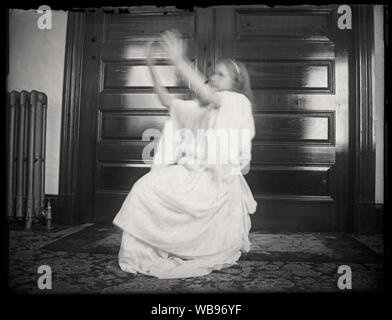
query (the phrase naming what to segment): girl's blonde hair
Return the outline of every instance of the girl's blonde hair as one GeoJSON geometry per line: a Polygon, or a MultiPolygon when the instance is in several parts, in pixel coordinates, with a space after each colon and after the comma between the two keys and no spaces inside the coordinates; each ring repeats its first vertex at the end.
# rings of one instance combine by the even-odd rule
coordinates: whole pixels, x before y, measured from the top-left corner
{"type": "Polygon", "coordinates": [[[238,61],[231,59],[224,59],[219,62],[224,64],[229,71],[232,76],[233,86],[232,90],[239,93],[244,94],[250,101],[253,107],[254,97],[251,88],[250,79],[249,74],[245,65],[238,61]]]}

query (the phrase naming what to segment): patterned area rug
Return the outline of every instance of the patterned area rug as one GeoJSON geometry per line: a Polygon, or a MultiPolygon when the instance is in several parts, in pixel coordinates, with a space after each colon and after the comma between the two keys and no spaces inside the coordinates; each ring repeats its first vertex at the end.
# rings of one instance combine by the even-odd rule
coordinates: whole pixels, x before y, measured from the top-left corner
{"type": "MultiPolygon", "coordinates": [[[[378,262],[382,261],[382,257],[357,240],[345,233],[331,233],[271,234],[252,232],[250,234],[251,248],[250,252],[242,254],[241,260],[260,261],[315,262],[378,262]]],[[[113,255],[117,255],[121,241],[122,231],[111,225],[96,224],[80,231],[58,240],[43,247],[45,250],[88,253],[97,253],[113,255]]]]}
{"type": "MultiPolygon", "coordinates": [[[[181,279],[160,279],[140,274],[131,274],[123,272],[118,266],[117,253],[121,233],[111,227],[97,226],[90,228],[91,224],[87,224],[75,227],[59,228],[59,232],[33,231],[28,232],[14,230],[9,232],[9,288],[13,293],[34,294],[89,294],[156,293],[160,294],[171,293],[239,293],[340,292],[337,283],[340,276],[338,269],[343,263],[352,269],[352,292],[384,292],[384,267],[382,262],[349,262],[348,256],[359,260],[358,253],[347,255],[351,251],[350,246],[362,247],[354,241],[348,241],[340,258],[336,251],[338,246],[332,247],[333,240],[343,241],[343,237],[336,238],[336,234],[314,234],[306,233],[284,234],[258,234],[252,233],[251,238],[253,242],[251,252],[260,252],[266,260],[239,260],[236,265],[221,270],[217,270],[206,276],[181,279]],[[287,261],[293,252],[308,252],[315,258],[322,252],[324,259],[339,259],[343,258],[348,262],[287,261]],[[52,273],[52,290],[39,290],[37,283],[39,277],[38,268],[43,265],[50,266],[52,273]],[[81,239],[66,251],[48,250],[44,248],[64,243],[77,238],[81,239]],[[95,248],[96,252],[77,252],[75,251],[95,248]],[[283,260],[274,260],[267,257],[280,255],[283,260]],[[99,253],[100,249],[108,253],[99,253]],[[97,230],[101,230],[97,235],[97,230]]],[[[382,256],[383,252],[382,235],[371,237],[356,237],[364,244],[368,245],[382,256]]],[[[372,258],[365,250],[360,249],[360,252],[372,258]]],[[[351,238],[347,234],[344,239],[351,238]]],[[[342,243],[339,248],[344,248],[342,243]]]]}

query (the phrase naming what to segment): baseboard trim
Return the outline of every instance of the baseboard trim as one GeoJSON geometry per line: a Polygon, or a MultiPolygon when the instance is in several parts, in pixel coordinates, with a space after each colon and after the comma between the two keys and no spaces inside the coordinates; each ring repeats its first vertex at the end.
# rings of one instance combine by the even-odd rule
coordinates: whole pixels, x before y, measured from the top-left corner
{"type": "Polygon", "coordinates": [[[356,205],[357,220],[356,223],[356,227],[355,234],[379,234],[383,233],[384,225],[384,205],[380,204],[377,204],[369,202],[361,202],[356,205]]]}
{"type": "Polygon", "coordinates": [[[77,200],[76,194],[59,194],[57,200],[57,207],[55,212],[54,210],[54,223],[65,225],[76,225],[78,221],[77,220],[77,203],[76,198],[77,200]]]}

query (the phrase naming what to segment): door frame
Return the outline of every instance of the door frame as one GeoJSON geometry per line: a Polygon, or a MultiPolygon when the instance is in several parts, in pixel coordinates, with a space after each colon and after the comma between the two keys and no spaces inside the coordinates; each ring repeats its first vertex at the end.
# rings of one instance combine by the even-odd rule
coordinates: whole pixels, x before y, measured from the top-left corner
{"type": "MultiPolygon", "coordinates": [[[[360,233],[365,230],[369,231],[369,226],[376,221],[375,191],[375,143],[373,135],[372,78],[372,57],[374,53],[374,35],[373,6],[362,5],[352,6],[353,20],[353,32],[352,54],[349,61],[349,140],[348,157],[350,165],[348,174],[349,178],[349,211],[339,227],[343,231],[360,233]]],[[[59,188],[58,210],[56,214],[57,222],[63,224],[77,224],[81,222],[82,212],[87,204],[81,203],[81,194],[86,187],[86,181],[80,178],[79,169],[83,164],[84,158],[80,149],[80,135],[83,124],[81,120],[82,113],[87,111],[81,109],[83,88],[81,71],[83,61],[86,24],[86,12],[69,11],[68,16],[65,59],[61,134],[59,188]]],[[[94,182],[90,181],[92,188],[94,182]]]]}
{"type": "Polygon", "coordinates": [[[61,126],[60,151],[59,186],[59,192],[56,217],[57,223],[74,225],[79,223],[78,198],[79,185],[80,181],[78,175],[78,166],[81,159],[79,156],[79,136],[80,128],[81,96],[82,76],[79,70],[82,70],[83,58],[85,23],[86,13],[82,12],[68,11],[66,37],[64,71],[62,109],[61,126]]]}
{"type": "MultiPolygon", "coordinates": [[[[348,231],[358,234],[365,233],[383,232],[383,208],[378,208],[375,202],[375,165],[376,143],[373,133],[373,78],[372,74],[373,70],[374,44],[374,18],[373,7],[368,5],[358,5],[353,7],[353,41],[352,45],[353,57],[349,63],[350,73],[350,80],[349,89],[351,93],[350,97],[349,116],[349,162],[352,164],[349,177],[350,181],[349,193],[350,209],[350,213],[347,218],[348,231]]],[[[385,143],[383,147],[387,147],[385,143]]]]}

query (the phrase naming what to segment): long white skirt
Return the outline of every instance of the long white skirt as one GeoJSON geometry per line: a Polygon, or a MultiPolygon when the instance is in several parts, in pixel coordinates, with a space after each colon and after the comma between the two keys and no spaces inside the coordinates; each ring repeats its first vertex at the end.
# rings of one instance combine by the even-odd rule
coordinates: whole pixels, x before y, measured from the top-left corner
{"type": "Polygon", "coordinates": [[[123,230],[122,242],[119,254],[119,264],[122,270],[131,273],[141,273],[164,279],[171,278],[182,278],[200,276],[208,274],[214,270],[218,270],[235,264],[240,257],[242,252],[249,252],[250,245],[248,237],[251,224],[249,215],[256,211],[256,203],[246,181],[242,175],[227,175],[223,177],[218,175],[216,171],[203,168],[196,170],[189,170],[182,165],[174,165],[152,170],[135,183],[115,218],[113,223],[123,230]]]}

